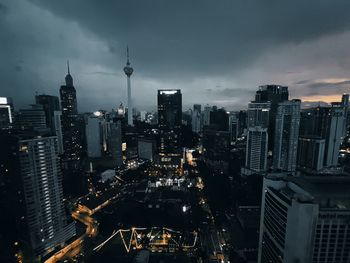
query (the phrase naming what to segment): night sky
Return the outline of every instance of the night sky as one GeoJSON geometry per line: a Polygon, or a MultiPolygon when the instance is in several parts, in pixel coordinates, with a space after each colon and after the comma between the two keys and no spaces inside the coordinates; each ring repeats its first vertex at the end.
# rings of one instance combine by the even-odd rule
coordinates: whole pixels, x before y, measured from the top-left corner
{"type": "Polygon", "coordinates": [[[35,92],[58,96],[59,87],[63,84],[66,73],[66,59],[70,61],[71,71],[77,91],[79,111],[115,108],[121,101],[126,102],[126,78],[122,70],[126,61],[126,46],[129,45],[131,63],[135,70],[131,80],[135,107],[141,110],[155,109],[157,89],[174,88],[182,90],[184,110],[194,103],[213,104],[231,109],[245,108],[249,100],[253,98],[258,85],[273,83],[289,86],[291,98],[297,97],[309,101],[338,101],[343,92],[350,92],[350,0],[296,0],[292,1],[270,0],[227,0],[178,0],[174,1],[158,0],[137,1],[129,0],[116,1],[110,0],[0,0],[0,95],[13,97],[16,109],[34,102],[35,92]]]}

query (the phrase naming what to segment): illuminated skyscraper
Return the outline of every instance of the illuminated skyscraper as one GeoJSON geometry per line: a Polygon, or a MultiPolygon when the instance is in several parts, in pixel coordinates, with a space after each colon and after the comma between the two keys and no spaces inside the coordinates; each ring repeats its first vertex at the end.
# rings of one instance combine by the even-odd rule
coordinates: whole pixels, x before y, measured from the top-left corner
{"type": "Polygon", "coordinates": [[[129,50],[127,46],[127,62],[125,67],[124,68],[124,73],[126,74],[127,78],[127,90],[128,108],[128,125],[133,126],[133,108],[131,94],[131,82],[130,78],[134,70],[133,69],[130,64],[129,57],[129,50]]]}
{"type": "Polygon", "coordinates": [[[12,127],[13,123],[13,108],[12,99],[7,97],[0,97],[0,130],[3,129],[8,129],[12,127]]]}
{"type": "Polygon", "coordinates": [[[62,179],[58,155],[57,139],[54,135],[53,137],[36,138],[19,141],[21,171],[24,189],[24,193],[26,204],[27,216],[30,240],[33,247],[38,254],[47,253],[47,250],[55,247],[63,243],[70,238],[75,235],[75,228],[74,223],[68,226],[63,204],[62,179]]]}
{"type": "Polygon", "coordinates": [[[65,78],[66,85],[62,85],[60,89],[60,94],[62,115],[61,119],[62,123],[63,142],[64,154],[64,160],[71,161],[76,161],[80,159],[81,149],[80,134],[79,130],[77,102],[76,91],[73,85],[73,79],[70,74],[69,65],[67,62],[68,69],[68,73],[65,78]]]}
{"type": "Polygon", "coordinates": [[[180,90],[158,90],[158,123],[161,135],[160,138],[160,153],[171,153],[178,152],[180,144],[180,132],[182,121],[182,95],[180,90]]]}

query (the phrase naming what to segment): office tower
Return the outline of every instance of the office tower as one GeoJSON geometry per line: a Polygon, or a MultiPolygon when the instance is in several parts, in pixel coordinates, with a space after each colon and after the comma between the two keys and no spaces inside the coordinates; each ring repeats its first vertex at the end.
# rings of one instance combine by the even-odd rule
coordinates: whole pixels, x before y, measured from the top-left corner
{"type": "Polygon", "coordinates": [[[12,99],[8,97],[0,97],[0,130],[5,129],[9,129],[12,127],[14,119],[13,116],[13,106],[12,99]]]}
{"type": "Polygon", "coordinates": [[[241,170],[243,174],[249,174],[253,172],[263,172],[267,170],[268,141],[269,140],[268,133],[270,110],[271,106],[270,102],[252,102],[248,104],[248,109],[246,113],[247,127],[246,159],[245,164],[245,169],[241,170]]]}
{"type": "Polygon", "coordinates": [[[181,152],[180,145],[180,138],[182,119],[182,97],[181,90],[158,90],[158,125],[160,132],[160,153],[168,154],[169,153],[176,153],[181,152]]]}
{"type": "Polygon", "coordinates": [[[62,112],[60,111],[54,111],[53,118],[53,122],[54,134],[57,136],[59,153],[60,154],[62,155],[64,153],[63,142],[62,124],[61,115],[62,117],[62,112]]]}
{"type": "MultiPolygon", "coordinates": [[[[350,124],[350,111],[349,98],[349,94],[345,94],[345,92],[342,96],[342,106],[344,107],[345,113],[345,122],[343,135],[344,137],[348,135],[347,132],[348,132],[348,128],[350,124]]],[[[350,136],[350,132],[349,130],[349,134],[350,136]]]]}
{"type": "Polygon", "coordinates": [[[298,142],[297,166],[300,169],[307,171],[319,171],[323,168],[323,164],[325,149],[325,140],[319,137],[307,136],[300,136],[298,142]]]}
{"type": "Polygon", "coordinates": [[[247,128],[247,112],[245,111],[241,111],[238,113],[239,129],[239,134],[242,135],[247,128]]]}
{"type": "Polygon", "coordinates": [[[321,177],[317,176],[306,179],[302,177],[290,177],[280,178],[270,176],[264,179],[262,197],[258,263],[282,262],[280,263],[309,262],[318,263],[325,262],[342,263],[349,262],[350,258],[350,231],[349,222],[350,218],[349,207],[349,193],[350,183],[349,178],[333,176],[331,177],[321,177]]]}
{"type": "Polygon", "coordinates": [[[208,105],[207,104],[204,108],[203,115],[203,126],[207,126],[210,125],[210,117],[211,107],[208,105]]]}
{"type": "Polygon", "coordinates": [[[36,104],[44,106],[43,107],[43,109],[45,113],[46,121],[46,126],[51,129],[51,130],[54,134],[56,128],[54,122],[54,112],[56,111],[60,111],[59,98],[55,96],[47,95],[37,95],[35,96],[36,104]]]}
{"type": "Polygon", "coordinates": [[[201,131],[201,105],[199,104],[195,104],[193,105],[192,120],[192,131],[198,133],[201,131]]]}
{"type": "Polygon", "coordinates": [[[64,156],[64,161],[77,161],[80,159],[81,151],[81,145],[79,128],[78,117],[77,100],[76,95],[76,91],[73,85],[73,79],[70,73],[69,64],[67,62],[68,69],[68,73],[65,78],[65,85],[62,85],[60,89],[60,95],[62,115],[61,117],[62,125],[64,156]]]}
{"type": "Polygon", "coordinates": [[[294,172],[296,169],[297,149],[298,145],[299,130],[300,120],[300,100],[292,100],[279,103],[276,116],[275,135],[274,141],[273,164],[274,168],[280,170],[290,172],[294,172]]]}
{"type": "Polygon", "coordinates": [[[340,104],[332,103],[329,114],[328,118],[329,118],[326,141],[325,158],[325,165],[329,167],[334,167],[338,165],[338,161],[340,146],[343,140],[344,136],[345,116],[345,112],[344,107],[340,104]]]}
{"type": "Polygon", "coordinates": [[[252,127],[248,128],[247,144],[246,149],[246,161],[245,165],[247,169],[257,172],[261,172],[266,171],[267,167],[267,162],[268,140],[268,135],[267,128],[263,128],[259,126],[255,126],[257,127],[252,127]]]}
{"type": "Polygon", "coordinates": [[[344,128],[345,122],[345,111],[343,106],[339,103],[332,103],[331,107],[321,107],[306,109],[302,111],[301,116],[300,135],[305,136],[317,136],[325,140],[325,145],[324,166],[328,167],[332,167],[337,166],[338,162],[338,158],[340,146],[343,139],[344,128]]]}
{"type": "Polygon", "coordinates": [[[229,156],[230,148],[230,133],[227,131],[220,131],[216,130],[213,126],[206,126],[203,130],[203,147],[205,150],[205,155],[207,163],[215,169],[223,171],[227,171],[228,167],[229,156]]]}
{"type": "Polygon", "coordinates": [[[74,223],[68,225],[63,202],[62,178],[58,154],[57,137],[54,136],[50,137],[42,137],[19,140],[19,156],[27,216],[27,220],[31,245],[38,255],[44,254],[55,247],[62,244],[75,235],[75,227],[74,223]]]}
{"type": "Polygon", "coordinates": [[[255,96],[255,102],[259,103],[264,102],[270,102],[271,104],[269,116],[269,127],[268,131],[269,135],[269,150],[273,151],[274,147],[275,127],[275,120],[277,112],[278,105],[279,103],[284,101],[288,101],[289,96],[288,87],[279,85],[262,85],[264,86],[259,86],[259,88],[255,96]]]}
{"type": "Polygon", "coordinates": [[[20,109],[16,118],[16,125],[17,129],[22,130],[33,130],[45,132],[45,131],[50,133],[51,129],[47,127],[46,122],[46,118],[44,110],[42,105],[34,104],[35,105],[30,105],[30,108],[22,109],[20,109]]]}
{"type": "Polygon", "coordinates": [[[117,167],[121,167],[123,164],[122,140],[122,123],[125,115],[125,111],[123,106],[124,105],[120,104],[115,115],[114,115],[111,123],[110,124],[109,146],[111,156],[114,162],[117,167]]]}
{"type": "Polygon", "coordinates": [[[239,124],[238,113],[236,112],[232,112],[234,113],[230,113],[229,118],[229,127],[230,137],[232,142],[236,141],[236,139],[240,136],[239,129],[239,124]]]}
{"type": "Polygon", "coordinates": [[[229,131],[229,115],[225,109],[221,108],[222,109],[217,109],[217,107],[213,107],[210,113],[210,124],[211,126],[215,126],[218,131],[229,131]]]}
{"type": "Polygon", "coordinates": [[[101,157],[102,150],[101,147],[101,125],[100,116],[97,114],[91,114],[91,115],[87,117],[86,129],[86,133],[87,149],[88,157],[94,158],[101,157]]]}
{"type": "Polygon", "coordinates": [[[146,160],[154,161],[155,157],[156,147],[156,142],[154,139],[145,137],[139,137],[138,140],[138,158],[146,160]]]}
{"type": "Polygon", "coordinates": [[[131,83],[130,79],[133,72],[133,69],[130,64],[129,57],[129,50],[127,46],[127,62],[125,67],[124,68],[124,73],[126,74],[127,78],[127,90],[128,108],[128,120],[128,125],[133,126],[133,108],[131,94],[131,83]]]}
{"type": "Polygon", "coordinates": [[[252,102],[248,104],[247,117],[247,124],[248,128],[250,127],[254,127],[259,126],[263,128],[268,128],[269,126],[269,119],[270,115],[271,103],[269,102],[262,102],[264,103],[256,102],[252,102]]]}

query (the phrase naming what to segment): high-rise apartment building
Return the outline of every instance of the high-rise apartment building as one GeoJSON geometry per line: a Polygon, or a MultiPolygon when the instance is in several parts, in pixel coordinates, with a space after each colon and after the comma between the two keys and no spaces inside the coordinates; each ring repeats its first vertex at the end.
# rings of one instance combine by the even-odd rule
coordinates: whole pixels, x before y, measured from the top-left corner
{"type": "Polygon", "coordinates": [[[62,177],[60,167],[58,154],[57,137],[54,136],[50,137],[42,137],[19,140],[19,156],[25,201],[28,227],[30,240],[32,247],[38,255],[44,255],[57,246],[62,244],[75,235],[75,227],[74,223],[68,224],[64,208],[63,200],[62,177]]]}
{"type": "Polygon", "coordinates": [[[239,124],[238,112],[231,112],[229,116],[229,129],[231,140],[232,142],[236,141],[239,136],[241,135],[239,131],[240,131],[239,124]]]}
{"type": "Polygon", "coordinates": [[[246,151],[246,161],[245,165],[247,169],[257,172],[261,172],[266,171],[267,167],[267,161],[268,139],[268,135],[267,128],[263,128],[259,126],[255,126],[257,127],[252,127],[248,128],[247,142],[246,151]]]}
{"type": "Polygon", "coordinates": [[[314,108],[306,109],[301,112],[301,116],[300,133],[301,136],[316,136],[325,139],[325,151],[323,165],[326,167],[334,167],[338,165],[338,159],[340,146],[344,136],[344,127],[346,124],[345,114],[345,110],[344,106],[340,103],[332,103],[332,105],[328,107],[318,107],[314,108]]]}
{"type": "Polygon", "coordinates": [[[193,105],[192,120],[192,131],[198,133],[201,131],[201,105],[199,104],[195,104],[193,105]]]}
{"type": "Polygon", "coordinates": [[[294,172],[296,169],[297,152],[299,132],[300,118],[300,100],[293,100],[289,101],[286,101],[278,104],[278,107],[276,115],[274,142],[273,161],[273,165],[274,169],[290,172],[294,172]]]}
{"type": "Polygon", "coordinates": [[[349,262],[350,258],[350,231],[349,222],[350,218],[349,191],[350,183],[349,178],[332,176],[333,177],[309,177],[308,179],[301,177],[285,177],[285,178],[269,176],[264,178],[262,200],[260,226],[259,252],[258,259],[258,263],[289,263],[302,262],[319,263],[323,262],[332,263],[342,263],[349,262]]]}
{"type": "Polygon", "coordinates": [[[210,125],[210,113],[212,108],[208,105],[207,104],[204,108],[203,113],[203,126],[207,126],[210,125]]]}
{"type": "Polygon", "coordinates": [[[319,171],[323,168],[323,164],[325,149],[325,140],[319,137],[307,136],[300,136],[298,142],[297,166],[299,169],[312,172],[319,171]]]}
{"type": "Polygon", "coordinates": [[[338,162],[340,146],[344,138],[344,134],[346,122],[345,115],[345,109],[342,105],[337,103],[333,103],[330,110],[328,117],[328,124],[326,138],[325,157],[324,162],[325,166],[330,167],[334,167],[338,165],[338,162]]]}
{"type": "Polygon", "coordinates": [[[248,128],[250,127],[254,127],[259,126],[263,128],[268,128],[269,126],[269,119],[270,115],[271,103],[269,102],[261,102],[263,103],[257,102],[252,102],[248,104],[247,117],[247,124],[248,128]]]}

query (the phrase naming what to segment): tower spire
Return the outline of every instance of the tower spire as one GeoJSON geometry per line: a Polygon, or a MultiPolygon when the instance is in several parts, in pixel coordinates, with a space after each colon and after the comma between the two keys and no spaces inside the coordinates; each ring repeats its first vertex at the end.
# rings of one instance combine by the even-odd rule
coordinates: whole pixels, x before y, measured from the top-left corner
{"type": "Polygon", "coordinates": [[[67,60],[67,64],[68,74],[70,74],[69,60],[67,60]]]}
{"type": "Polygon", "coordinates": [[[127,44],[127,65],[130,65],[129,56],[129,49],[127,44]]]}

